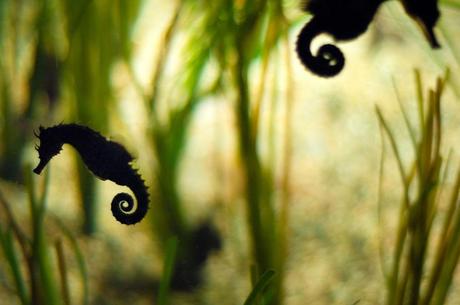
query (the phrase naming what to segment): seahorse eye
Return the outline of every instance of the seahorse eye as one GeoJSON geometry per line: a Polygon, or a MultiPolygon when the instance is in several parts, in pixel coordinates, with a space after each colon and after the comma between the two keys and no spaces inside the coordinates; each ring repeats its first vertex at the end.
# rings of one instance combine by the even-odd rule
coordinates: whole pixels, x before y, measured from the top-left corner
{"type": "Polygon", "coordinates": [[[51,159],[55,155],[59,154],[62,149],[62,143],[58,143],[50,141],[47,141],[46,137],[44,140],[42,137],[40,145],[36,145],[36,148],[39,154],[39,158],[42,159],[47,160],[51,159]]]}

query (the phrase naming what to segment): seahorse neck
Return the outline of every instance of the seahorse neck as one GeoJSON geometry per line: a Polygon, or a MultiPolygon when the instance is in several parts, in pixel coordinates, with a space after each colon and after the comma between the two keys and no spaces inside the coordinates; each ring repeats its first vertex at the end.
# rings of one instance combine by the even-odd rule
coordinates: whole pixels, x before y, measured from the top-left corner
{"type": "Polygon", "coordinates": [[[55,127],[57,130],[57,134],[60,141],[64,144],[69,144],[74,146],[79,142],[81,142],[82,138],[86,138],[86,134],[89,132],[86,129],[74,124],[63,124],[55,127]]]}

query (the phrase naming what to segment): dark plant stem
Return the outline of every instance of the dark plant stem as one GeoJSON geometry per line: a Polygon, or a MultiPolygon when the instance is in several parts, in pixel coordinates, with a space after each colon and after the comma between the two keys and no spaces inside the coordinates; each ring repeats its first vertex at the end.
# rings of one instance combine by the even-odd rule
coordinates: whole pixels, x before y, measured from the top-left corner
{"type": "Polygon", "coordinates": [[[84,234],[88,235],[92,235],[97,232],[98,227],[97,214],[97,196],[96,179],[87,169],[82,161],[78,160],[77,162],[80,194],[81,197],[83,216],[84,214],[82,228],[84,234]]]}
{"type": "Polygon", "coordinates": [[[237,100],[235,105],[238,123],[238,127],[239,153],[242,164],[244,178],[247,214],[251,238],[252,255],[256,264],[258,275],[272,268],[273,263],[272,250],[269,245],[265,231],[263,217],[262,198],[261,194],[262,190],[262,175],[260,161],[257,152],[255,137],[249,111],[250,108],[248,84],[248,66],[245,60],[245,55],[243,47],[240,43],[236,43],[237,47],[237,57],[234,69],[234,78],[237,94],[237,100]]]}

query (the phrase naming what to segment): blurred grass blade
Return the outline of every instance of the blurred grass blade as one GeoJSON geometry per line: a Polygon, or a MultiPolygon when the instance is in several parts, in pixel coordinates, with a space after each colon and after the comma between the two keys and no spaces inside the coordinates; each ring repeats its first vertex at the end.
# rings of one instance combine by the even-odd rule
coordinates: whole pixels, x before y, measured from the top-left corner
{"type": "Polygon", "coordinates": [[[379,107],[376,107],[376,112],[380,123],[388,137],[394,154],[396,158],[397,163],[401,179],[404,186],[405,190],[408,190],[409,185],[408,184],[407,177],[402,160],[399,150],[399,149],[396,143],[393,133],[384,118],[379,107]]]}
{"type": "Polygon", "coordinates": [[[454,216],[458,217],[458,208],[457,208],[460,189],[460,169],[457,173],[456,181],[450,197],[448,208],[446,213],[446,217],[443,222],[438,245],[436,248],[434,261],[431,269],[426,290],[422,300],[424,305],[431,304],[436,288],[439,287],[439,282],[448,251],[447,247],[450,242],[450,238],[452,234],[452,221],[454,216]]]}
{"type": "Polygon", "coordinates": [[[445,6],[450,7],[454,9],[460,10],[460,1],[456,0],[440,0],[440,3],[445,6]]]}
{"type": "MultiPolygon", "coordinates": [[[[440,230],[434,230],[433,225],[438,215],[445,207],[440,202],[445,199],[441,194],[443,190],[443,184],[447,180],[450,161],[450,152],[446,162],[441,154],[443,134],[442,128],[441,97],[449,74],[448,70],[443,78],[437,78],[435,88],[429,91],[425,99],[422,93],[422,84],[420,73],[416,70],[415,77],[419,118],[418,131],[419,139],[410,139],[416,149],[413,159],[410,163],[415,170],[410,170],[410,176],[404,176],[402,201],[396,236],[395,252],[393,256],[393,267],[389,275],[384,273],[388,283],[387,305],[442,305],[446,303],[449,288],[452,282],[454,272],[460,256],[460,212],[458,208],[458,202],[460,187],[460,170],[457,174],[457,178],[447,203],[446,216],[443,216],[440,230]],[[434,253],[430,251],[432,243],[437,240],[438,243],[434,253]]],[[[393,133],[377,107],[377,113],[382,131],[386,134],[392,146],[395,158],[400,168],[403,166],[393,133]]],[[[404,109],[400,107],[406,124],[406,128],[410,128],[404,109]]],[[[413,131],[410,136],[417,134],[413,131]]]]}
{"type": "Polygon", "coordinates": [[[146,98],[144,92],[143,96],[146,101],[149,100],[150,105],[147,105],[150,110],[151,115],[151,119],[155,120],[157,119],[156,112],[157,99],[159,91],[159,87],[165,68],[169,56],[173,38],[176,31],[180,15],[184,6],[184,1],[179,1],[174,11],[173,17],[171,19],[164,34],[156,64],[154,70],[152,80],[152,92],[150,97],[146,98]]]}
{"type": "Polygon", "coordinates": [[[417,98],[417,106],[419,117],[419,129],[422,130],[423,128],[423,123],[425,120],[425,110],[423,92],[423,84],[421,75],[419,70],[415,69],[414,71],[415,77],[416,92],[417,98]]]}
{"type": "Polygon", "coordinates": [[[158,294],[157,299],[157,305],[165,305],[169,304],[168,300],[170,284],[173,272],[174,272],[174,267],[176,259],[178,243],[178,239],[175,237],[173,237],[168,240],[167,245],[165,256],[165,261],[164,261],[162,277],[160,282],[158,294]]]}
{"type": "Polygon", "coordinates": [[[77,260],[77,264],[81,279],[83,287],[83,291],[82,302],[83,305],[89,305],[89,286],[88,273],[83,253],[74,235],[59,218],[55,218],[55,220],[64,235],[70,243],[72,247],[73,253],[77,260]]]}
{"type": "Polygon", "coordinates": [[[394,78],[392,78],[393,90],[395,91],[396,95],[396,99],[400,108],[401,113],[402,113],[406,128],[409,132],[413,147],[415,148],[417,147],[415,130],[414,129],[410,122],[409,117],[402,103],[402,99],[401,99],[399,91],[395,82],[394,78]]]}
{"type": "Polygon", "coordinates": [[[63,299],[63,303],[66,305],[71,305],[70,296],[70,292],[66,260],[63,245],[62,239],[58,239],[55,243],[55,247],[58,261],[58,266],[60,278],[61,288],[61,292],[63,299]]]}
{"type": "Polygon", "coordinates": [[[15,248],[14,243],[13,233],[11,227],[6,228],[4,232],[0,226],[0,242],[8,264],[11,270],[19,298],[21,300],[21,304],[25,305],[29,305],[29,295],[26,287],[27,285],[24,278],[22,273],[19,259],[20,255],[15,248]]]}
{"type": "Polygon", "coordinates": [[[35,192],[35,183],[32,177],[32,171],[30,165],[25,167],[26,182],[29,195],[29,204],[31,212],[33,232],[32,245],[32,262],[33,266],[32,283],[34,286],[32,289],[32,298],[38,298],[39,296],[33,294],[38,292],[38,287],[43,287],[43,297],[49,305],[56,305],[61,304],[56,283],[57,283],[52,265],[50,259],[50,255],[44,230],[44,218],[46,206],[46,197],[48,186],[48,179],[49,169],[45,171],[45,177],[40,198],[37,199],[37,195],[35,192]]]}
{"type": "Polygon", "coordinates": [[[250,273],[250,279],[252,287],[254,287],[256,284],[258,280],[259,271],[257,265],[252,263],[249,269],[250,273]]]}
{"type": "Polygon", "coordinates": [[[275,271],[271,270],[267,270],[267,271],[262,274],[262,275],[256,283],[244,303],[244,305],[256,305],[257,303],[257,298],[259,295],[263,295],[264,290],[272,280],[275,274],[275,271]]]}
{"type": "Polygon", "coordinates": [[[378,187],[377,204],[377,214],[379,233],[379,261],[381,269],[385,279],[385,283],[389,289],[391,285],[391,280],[390,271],[385,265],[384,258],[386,257],[384,244],[383,241],[383,189],[384,169],[386,153],[386,148],[383,127],[380,123],[379,125],[381,144],[381,149],[379,167],[378,187]]]}

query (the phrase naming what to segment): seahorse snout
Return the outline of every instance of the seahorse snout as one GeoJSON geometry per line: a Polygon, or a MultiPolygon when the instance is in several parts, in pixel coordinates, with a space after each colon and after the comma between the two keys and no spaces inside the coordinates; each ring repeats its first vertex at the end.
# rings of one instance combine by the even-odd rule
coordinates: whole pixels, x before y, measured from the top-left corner
{"type": "Polygon", "coordinates": [[[33,172],[36,174],[40,175],[40,174],[46,165],[47,162],[43,160],[40,160],[39,164],[33,169],[33,172]]]}
{"type": "Polygon", "coordinates": [[[434,23],[433,25],[429,22],[426,21],[422,18],[417,17],[415,19],[429,43],[432,48],[437,49],[441,47],[434,32],[434,23]]]}

